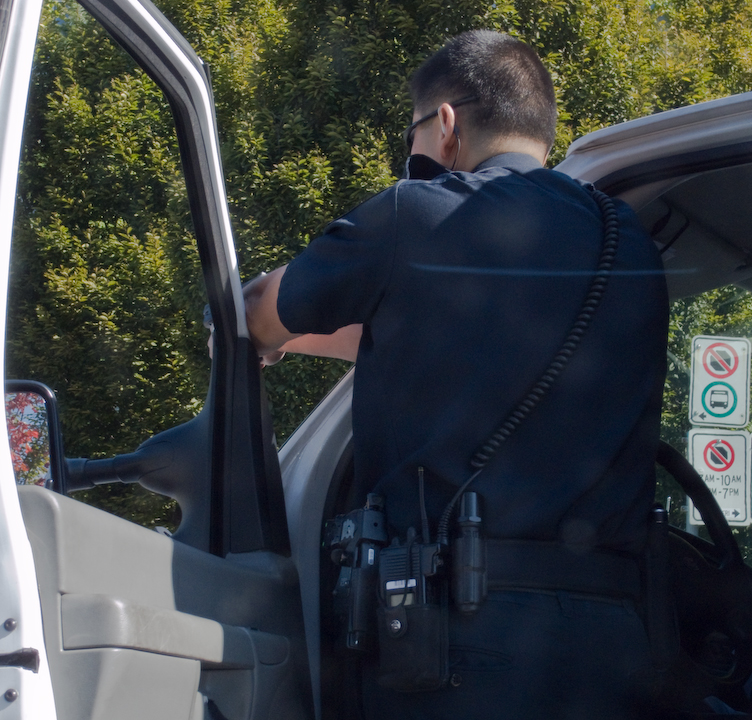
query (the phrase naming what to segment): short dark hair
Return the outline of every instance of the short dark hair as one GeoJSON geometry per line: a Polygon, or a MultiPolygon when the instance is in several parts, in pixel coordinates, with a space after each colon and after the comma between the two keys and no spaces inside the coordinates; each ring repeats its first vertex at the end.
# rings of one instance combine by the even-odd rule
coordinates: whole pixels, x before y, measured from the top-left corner
{"type": "Polygon", "coordinates": [[[476,96],[478,101],[463,106],[462,113],[473,129],[479,133],[530,138],[545,143],[549,149],[554,143],[557,116],[556,99],[550,75],[534,50],[523,42],[506,34],[488,30],[477,30],[463,33],[455,37],[422,64],[414,74],[410,83],[410,93],[415,107],[423,113],[441,104],[469,96],[476,96]]]}

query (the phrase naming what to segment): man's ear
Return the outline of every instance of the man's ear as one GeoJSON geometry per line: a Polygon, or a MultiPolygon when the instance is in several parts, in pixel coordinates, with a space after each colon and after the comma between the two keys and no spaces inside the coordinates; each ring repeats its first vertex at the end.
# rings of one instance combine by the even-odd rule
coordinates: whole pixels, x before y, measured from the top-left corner
{"type": "Polygon", "coordinates": [[[440,150],[443,161],[445,165],[449,166],[454,159],[457,151],[457,141],[458,133],[456,127],[456,116],[454,110],[451,105],[447,103],[443,103],[438,110],[438,117],[442,136],[440,140],[440,150]]]}

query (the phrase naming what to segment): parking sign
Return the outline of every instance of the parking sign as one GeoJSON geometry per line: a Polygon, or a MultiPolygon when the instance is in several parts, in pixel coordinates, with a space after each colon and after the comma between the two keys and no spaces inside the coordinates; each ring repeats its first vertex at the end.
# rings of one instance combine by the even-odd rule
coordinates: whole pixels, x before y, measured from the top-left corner
{"type": "MultiPolygon", "coordinates": [[[[701,476],[720,506],[729,525],[744,526],[752,524],[750,509],[749,453],[750,435],[745,431],[694,429],[689,432],[688,457],[689,461],[701,476]]],[[[702,524],[702,519],[690,500],[690,523],[696,525],[702,524]]]]}
{"type": "Polygon", "coordinates": [[[690,423],[699,426],[730,427],[744,427],[748,423],[749,413],[750,342],[745,338],[734,338],[711,336],[695,336],[692,343],[691,378],[689,413],[690,423]]]}

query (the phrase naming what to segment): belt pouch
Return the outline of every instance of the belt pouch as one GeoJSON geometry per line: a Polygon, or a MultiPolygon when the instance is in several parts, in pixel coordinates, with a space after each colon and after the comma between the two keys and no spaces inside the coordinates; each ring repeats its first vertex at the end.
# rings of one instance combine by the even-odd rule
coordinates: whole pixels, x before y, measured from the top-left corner
{"type": "Polygon", "coordinates": [[[446,583],[442,582],[441,603],[401,605],[389,608],[380,603],[377,612],[380,662],[378,682],[381,686],[405,693],[436,690],[444,685],[448,677],[448,595],[446,583]]]}

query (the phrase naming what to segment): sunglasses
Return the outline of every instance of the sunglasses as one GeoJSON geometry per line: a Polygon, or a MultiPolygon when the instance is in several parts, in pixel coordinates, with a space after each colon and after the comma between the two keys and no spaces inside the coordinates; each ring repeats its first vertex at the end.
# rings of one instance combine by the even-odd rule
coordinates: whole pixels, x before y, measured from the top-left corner
{"type": "MultiPolygon", "coordinates": [[[[438,109],[437,109],[412,123],[403,131],[402,136],[409,152],[411,152],[414,140],[414,134],[417,126],[437,116],[439,111],[438,109]]],[[[448,104],[453,108],[455,108],[478,100],[478,96],[469,96],[448,104]]]]}

